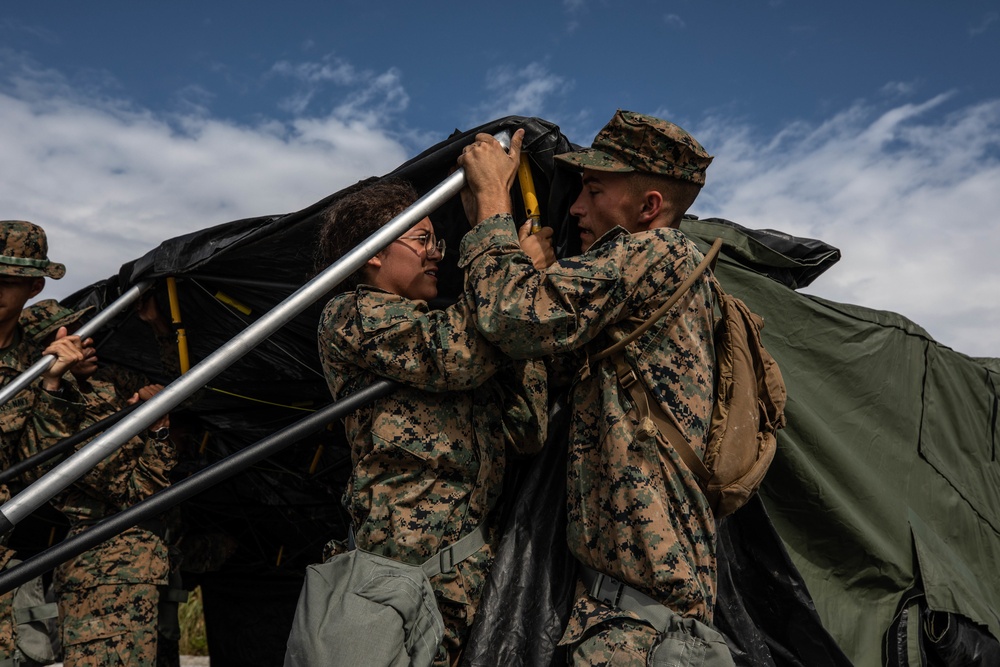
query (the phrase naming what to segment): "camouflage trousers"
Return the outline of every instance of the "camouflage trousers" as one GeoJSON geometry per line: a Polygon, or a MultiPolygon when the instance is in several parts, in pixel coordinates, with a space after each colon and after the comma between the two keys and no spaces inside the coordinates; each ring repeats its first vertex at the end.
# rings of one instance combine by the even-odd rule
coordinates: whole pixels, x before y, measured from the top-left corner
{"type": "Polygon", "coordinates": [[[157,609],[159,594],[156,584],[106,584],[60,592],[58,601],[65,667],[155,667],[157,660],[157,609]]]}

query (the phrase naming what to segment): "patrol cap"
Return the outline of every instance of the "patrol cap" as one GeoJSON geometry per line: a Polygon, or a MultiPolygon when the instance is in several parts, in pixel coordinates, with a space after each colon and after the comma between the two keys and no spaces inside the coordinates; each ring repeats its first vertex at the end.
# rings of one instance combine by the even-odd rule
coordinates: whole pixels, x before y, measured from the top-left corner
{"type": "Polygon", "coordinates": [[[701,186],[705,185],[705,171],[713,159],[691,135],[675,124],[650,116],[622,110],[618,110],[612,119],[596,136],[591,148],[558,155],[554,157],[578,169],[587,168],[599,171],[618,172],[639,172],[669,176],[701,186]]]}
{"type": "Polygon", "coordinates": [[[47,277],[60,280],[65,274],[65,267],[62,263],[51,262],[47,257],[48,248],[46,234],[41,227],[25,221],[0,221],[0,275],[31,277],[47,277]]]}
{"type": "Polygon", "coordinates": [[[61,306],[55,299],[45,299],[37,302],[25,308],[20,315],[19,324],[23,327],[25,338],[39,342],[44,341],[61,327],[70,325],[77,321],[88,312],[94,309],[92,305],[77,311],[61,306]]]}

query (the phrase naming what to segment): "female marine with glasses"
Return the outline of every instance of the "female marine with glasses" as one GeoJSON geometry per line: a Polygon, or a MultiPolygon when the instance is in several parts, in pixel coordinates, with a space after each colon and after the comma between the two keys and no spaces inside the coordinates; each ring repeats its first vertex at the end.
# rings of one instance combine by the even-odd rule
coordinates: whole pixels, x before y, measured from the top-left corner
{"type": "MultiPolygon", "coordinates": [[[[430,220],[426,217],[367,262],[341,286],[342,291],[326,305],[319,328],[319,347],[326,378],[335,400],[387,377],[405,386],[344,419],[354,467],[344,495],[357,548],[416,566],[454,546],[453,568],[429,578],[446,628],[434,665],[456,664],[471,626],[496,545],[496,531],[490,520],[500,495],[508,454],[537,452],[545,441],[547,422],[547,388],[544,367],[540,362],[511,362],[477,333],[468,303],[463,300],[443,310],[432,310],[427,303],[438,295],[438,268],[446,250],[444,240],[437,240],[430,220]]],[[[409,184],[385,179],[344,196],[327,211],[319,242],[324,266],[336,261],[413,203],[418,196],[409,184]]]]}

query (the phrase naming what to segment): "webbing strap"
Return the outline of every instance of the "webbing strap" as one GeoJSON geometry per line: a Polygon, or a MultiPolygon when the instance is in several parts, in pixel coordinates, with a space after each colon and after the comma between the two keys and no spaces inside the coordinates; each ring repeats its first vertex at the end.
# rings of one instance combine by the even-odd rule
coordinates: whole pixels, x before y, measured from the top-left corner
{"type": "Polygon", "coordinates": [[[666,631],[674,614],[665,606],[648,595],[609,576],[580,564],[581,577],[591,597],[614,609],[627,611],[636,615],[661,633],[666,631]]]}
{"type": "Polygon", "coordinates": [[[440,574],[451,572],[456,564],[461,562],[480,550],[486,543],[486,537],[484,525],[480,525],[473,531],[449,546],[444,548],[424,562],[421,567],[428,578],[432,578],[440,574]]]}
{"type": "Polygon", "coordinates": [[[35,621],[40,621],[58,617],[58,608],[56,603],[54,602],[31,607],[15,609],[13,611],[14,623],[19,625],[35,621]]]}
{"type": "Polygon", "coordinates": [[[590,357],[591,362],[598,361],[621,350],[627,345],[647,330],[678,302],[683,295],[688,291],[709,266],[713,267],[723,244],[722,237],[716,239],[702,261],[674,292],[663,305],[658,308],[649,318],[629,334],[606,349],[590,357]]]}
{"type": "MultiPolygon", "coordinates": [[[[651,395],[645,383],[641,381],[625,357],[625,354],[620,352],[614,356],[615,370],[620,386],[628,392],[637,411],[640,425],[648,418],[668,442],[673,447],[690,471],[700,478],[703,484],[707,484],[712,474],[679,429],[663,410],[655,396],[651,395]]],[[[654,437],[653,433],[647,433],[646,437],[654,437]]]]}
{"type": "MultiPolygon", "coordinates": [[[[480,550],[486,543],[486,532],[484,526],[480,525],[473,531],[452,544],[433,555],[420,566],[427,577],[431,578],[440,574],[451,572],[456,565],[480,550]]],[[[353,526],[348,526],[348,547],[352,550],[358,548],[356,542],[353,526]]]]}

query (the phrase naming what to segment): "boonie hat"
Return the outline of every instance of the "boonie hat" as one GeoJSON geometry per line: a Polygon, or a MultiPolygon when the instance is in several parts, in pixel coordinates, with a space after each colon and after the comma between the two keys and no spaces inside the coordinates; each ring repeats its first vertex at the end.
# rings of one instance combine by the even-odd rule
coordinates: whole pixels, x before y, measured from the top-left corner
{"type": "Polygon", "coordinates": [[[587,168],[599,171],[618,172],[640,172],[668,176],[703,186],[705,182],[705,172],[713,158],[691,135],[675,124],[650,116],[628,111],[618,110],[612,119],[596,136],[590,148],[555,156],[555,158],[579,169],[587,168]]]}
{"type": "Polygon", "coordinates": [[[19,319],[19,323],[23,329],[26,338],[37,342],[42,342],[57,331],[59,327],[68,326],[77,321],[88,312],[95,308],[91,305],[77,311],[61,306],[55,299],[45,299],[37,302],[23,309],[19,319]]]}
{"type": "Polygon", "coordinates": [[[60,280],[65,274],[65,265],[51,261],[47,258],[48,247],[46,234],[41,227],[25,221],[0,221],[0,275],[31,277],[47,277],[60,280]]]}

